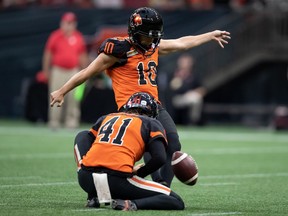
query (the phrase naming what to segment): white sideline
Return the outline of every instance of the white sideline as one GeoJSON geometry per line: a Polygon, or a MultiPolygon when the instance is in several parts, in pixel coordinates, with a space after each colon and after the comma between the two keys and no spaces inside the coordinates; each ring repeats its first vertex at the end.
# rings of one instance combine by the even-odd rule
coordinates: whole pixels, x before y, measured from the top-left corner
{"type": "MultiPolygon", "coordinates": [[[[242,178],[260,178],[267,177],[265,178],[274,177],[288,177],[288,173],[265,173],[267,174],[261,173],[256,173],[252,174],[234,175],[223,175],[205,176],[201,176],[198,178],[205,179],[216,179],[235,178],[239,179],[242,178]]],[[[22,187],[31,186],[29,187],[38,186],[59,186],[66,185],[79,184],[75,181],[71,182],[62,182],[42,183],[33,183],[25,184],[5,185],[0,185],[0,188],[22,187]]],[[[232,185],[236,183],[231,182],[223,182],[219,183],[215,182],[216,183],[202,183],[198,185],[203,186],[215,186],[232,185]]],[[[26,177],[0,177],[3,178],[12,178],[17,179],[17,178],[21,179],[26,177]]]]}
{"type": "Polygon", "coordinates": [[[40,179],[43,177],[37,176],[2,176],[4,177],[0,177],[0,180],[12,180],[17,179],[15,180],[20,179],[40,179]]]}
{"type": "Polygon", "coordinates": [[[199,183],[199,186],[225,186],[232,185],[236,185],[239,183],[231,182],[223,182],[219,183],[199,183]]]}
{"type": "MultiPolygon", "coordinates": [[[[181,139],[190,139],[192,138],[197,140],[228,141],[236,141],[234,140],[243,141],[268,142],[283,142],[287,144],[288,134],[276,134],[270,130],[263,130],[255,133],[253,132],[229,132],[229,135],[225,132],[217,131],[187,131],[179,129],[179,134],[181,139]],[[260,136],[254,136],[258,134],[260,136]]],[[[79,129],[71,130],[66,129],[62,129],[56,132],[51,130],[45,126],[36,127],[30,127],[24,126],[14,127],[0,126],[0,134],[7,135],[15,135],[15,128],[17,131],[17,135],[32,135],[44,137],[51,137],[51,135],[56,136],[74,137],[79,129]]]]}
{"type": "MultiPolygon", "coordinates": [[[[263,154],[268,153],[266,154],[272,153],[287,154],[288,152],[288,147],[279,147],[276,146],[272,147],[254,147],[244,148],[246,147],[241,148],[237,147],[237,148],[233,147],[227,148],[220,148],[200,149],[196,149],[193,151],[193,155],[211,155],[232,154],[263,154]]],[[[6,159],[13,160],[25,159],[27,160],[36,159],[65,158],[73,158],[73,153],[69,153],[65,152],[61,153],[57,152],[58,153],[46,153],[24,154],[10,154],[0,155],[0,160],[8,160],[6,159]]]]}
{"type": "Polygon", "coordinates": [[[44,153],[26,154],[10,154],[0,155],[0,160],[7,160],[7,159],[11,160],[16,159],[14,160],[25,159],[39,159],[62,158],[73,158],[73,152],[71,153],[44,153]]]}
{"type": "Polygon", "coordinates": [[[234,147],[232,146],[228,148],[219,148],[201,149],[197,149],[193,150],[193,155],[214,155],[233,154],[239,155],[242,154],[269,154],[273,153],[282,154],[287,154],[288,152],[288,146],[283,147],[279,146],[280,147],[275,146],[271,147],[234,147]]]}
{"type": "Polygon", "coordinates": [[[60,182],[44,183],[36,183],[22,184],[18,184],[12,185],[14,184],[6,185],[0,185],[0,188],[7,188],[22,187],[26,187],[43,186],[60,186],[79,184],[76,181],[74,182],[60,182]]]}
{"type": "Polygon", "coordinates": [[[85,209],[71,209],[71,211],[82,212],[87,212],[94,211],[92,212],[97,211],[101,211],[106,210],[109,208],[104,209],[106,208],[87,208],[85,209]]]}
{"type": "Polygon", "coordinates": [[[188,214],[188,216],[191,216],[189,215],[194,216],[216,216],[220,215],[218,216],[225,215],[238,215],[243,213],[239,212],[215,212],[213,213],[208,213],[192,214],[188,214]]]}
{"type": "Polygon", "coordinates": [[[233,175],[217,175],[205,176],[201,176],[198,178],[205,179],[218,179],[231,178],[235,178],[239,179],[242,178],[259,178],[268,177],[266,178],[273,177],[287,177],[288,175],[288,173],[253,173],[251,174],[233,175]]]}
{"type": "Polygon", "coordinates": [[[229,133],[229,134],[218,131],[213,132],[197,131],[183,131],[179,130],[179,135],[181,140],[184,139],[192,140],[190,139],[198,140],[219,141],[229,141],[227,142],[236,141],[250,141],[263,143],[264,142],[269,142],[273,141],[275,143],[283,143],[281,142],[287,143],[288,138],[288,134],[278,134],[266,132],[256,133],[239,132],[229,133]]]}

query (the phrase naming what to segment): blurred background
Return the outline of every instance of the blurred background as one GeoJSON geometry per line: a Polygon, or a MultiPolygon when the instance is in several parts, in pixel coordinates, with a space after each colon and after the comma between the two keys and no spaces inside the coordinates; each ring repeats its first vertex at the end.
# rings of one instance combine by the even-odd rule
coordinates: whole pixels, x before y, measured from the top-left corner
{"type": "MultiPolygon", "coordinates": [[[[0,67],[1,73],[0,96],[0,119],[18,119],[33,122],[47,122],[48,98],[49,94],[45,78],[41,72],[44,46],[50,33],[59,27],[59,20],[64,12],[71,11],[78,16],[78,29],[84,34],[90,61],[96,57],[98,47],[105,38],[117,35],[126,35],[128,18],[134,9],[143,6],[155,7],[162,14],[164,21],[164,38],[175,38],[187,35],[196,35],[217,29],[230,31],[232,38],[222,50],[217,43],[209,43],[196,48],[184,54],[193,56],[193,74],[197,79],[204,90],[200,116],[197,121],[190,120],[184,121],[190,118],[189,104],[185,107],[178,106],[174,99],[183,83],[177,79],[173,81],[181,53],[160,57],[158,72],[158,80],[160,99],[177,124],[203,126],[211,124],[236,124],[257,127],[273,127],[277,129],[288,129],[288,0],[143,0],[139,1],[129,0],[2,0],[0,4],[0,67]]],[[[116,111],[116,107],[110,81],[103,75],[92,79],[87,83],[81,103],[81,122],[93,123],[101,115],[111,112],[116,111]]],[[[185,91],[190,89],[188,85],[185,91]]]]}

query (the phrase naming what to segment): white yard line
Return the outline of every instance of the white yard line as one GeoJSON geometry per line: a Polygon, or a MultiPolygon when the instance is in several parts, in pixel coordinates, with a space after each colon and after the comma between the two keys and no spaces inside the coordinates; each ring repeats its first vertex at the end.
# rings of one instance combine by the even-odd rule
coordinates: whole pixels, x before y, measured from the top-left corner
{"type": "MultiPolygon", "coordinates": [[[[98,211],[108,210],[108,208],[86,208],[84,209],[71,209],[71,211],[82,212],[98,211]]],[[[111,209],[110,207],[109,210],[111,209]]]]}
{"type": "MultiPolygon", "coordinates": [[[[201,176],[198,178],[205,179],[219,179],[234,178],[238,179],[245,178],[260,178],[267,177],[265,178],[276,177],[288,177],[288,173],[270,173],[266,174],[256,173],[254,174],[232,175],[221,175],[205,176],[201,176]]],[[[7,188],[22,187],[26,187],[45,186],[61,186],[66,185],[79,184],[75,181],[71,182],[62,182],[42,183],[34,183],[22,184],[18,184],[12,185],[14,184],[6,185],[0,185],[0,188],[7,188]]],[[[200,183],[199,186],[217,186],[234,185],[238,183],[230,182],[216,182],[212,183],[200,183]]],[[[16,179],[18,177],[12,177],[16,179]]],[[[18,178],[22,178],[24,177],[20,177],[18,178]]],[[[9,177],[4,177],[7,178],[9,177]]]]}
{"type": "Polygon", "coordinates": [[[193,139],[197,140],[218,141],[250,141],[263,143],[264,142],[269,142],[273,141],[273,142],[277,143],[281,142],[288,143],[288,135],[284,134],[264,133],[244,133],[238,132],[240,133],[233,132],[235,133],[230,133],[216,132],[218,131],[212,132],[208,132],[202,131],[204,132],[190,131],[179,131],[179,135],[181,140],[183,139],[183,140],[187,139],[189,140],[193,139]]]}
{"type": "Polygon", "coordinates": [[[249,174],[233,175],[219,175],[203,176],[199,176],[199,179],[218,179],[235,178],[239,179],[246,178],[262,178],[267,177],[265,178],[276,177],[288,177],[288,173],[256,173],[249,174]]]}
{"type": "Polygon", "coordinates": [[[11,160],[28,159],[28,160],[33,159],[39,159],[62,158],[73,158],[73,152],[69,153],[43,153],[25,154],[10,154],[0,155],[0,160],[7,160],[7,159],[11,160]]]}
{"type": "Polygon", "coordinates": [[[12,185],[14,184],[6,185],[0,185],[0,188],[6,188],[23,187],[33,187],[37,186],[35,187],[41,186],[39,187],[46,186],[62,186],[78,184],[76,181],[74,182],[60,182],[44,183],[36,183],[22,184],[18,184],[12,185]]]}
{"type": "MultiPolygon", "coordinates": [[[[193,155],[212,155],[233,154],[263,154],[267,153],[267,154],[271,153],[286,154],[288,153],[288,146],[286,147],[280,147],[276,146],[272,147],[240,147],[233,147],[233,146],[229,148],[217,148],[201,149],[197,149],[193,150],[193,155]]],[[[22,154],[9,154],[1,155],[0,153],[0,160],[20,160],[24,159],[29,160],[34,159],[67,158],[73,158],[73,153],[60,153],[56,152],[58,153],[44,153],[22,154]]]]}
{"type": "Polygon", "coordinates": [[[17,136],[30,135],[44,137],[49,137],[53,136],[54,137],[58,136],[65,137],[75,137],[76,134],[80,131],[86,129],[68,129],[62,128],[64,129],[59,129],[58,131],[54,131],[50,129],[47,127],[22,127],[1,127],[0,125],[0,135],[10,135],[17,136]]]}
{"type": "Polygon", "coordinates": [[[40,179],[43,177],[37,176],[2,176],[4,177],[0,177],[0,180],[18,180],[22,179],[20,180],[25,179],[40,179]]]}
{"type": "Polygon", "coordinates": [[[193,154],[196,155],[196,154],[203,155],[212,155],[231,154],[271,154],[275,153],[280,154],[287,154],[288,152],[288,146],[283,147],[279,146],[267,147],[260,146],[262,147],[234,147],[232,146],[228,148],[217,148],[201,149],[197,149],[193,150],[193,154]]]}
{"type": "Polygon", "coordinates": [[[225,186],[232,185],[236,185],[239,183],[231,182],[222,182],[220,183],[200,183],[197,185],[202,186],[225,186]]]}
{"type": "Polygon", "coordinates": [[[211,212],[213,213],[208,213],[192,214],[188,214],[188,216],[214,216],[229,215],[239,215],[243,213],[239,212],[213,212],[215,213],[211,212]]]}
{"type": "MultiPolygon", "coordinates": [[[[227,141],[242,141],[265,142],[272,142],[270,141],[279,142],[284,142],[288,143],[288,134],[277,134],[272,131],[246,132],[232,132],[226,133],[228,132],[214,131],[194,131],[192,128],[191,131],[179,130],[180,139],[194,139],[198,140],[227,141]]],[[[58,131],[53,131],[48,128],[43,126],[37,127],[20,127],[22,126],[16,127],[6,127],[0,126],[0,135],[11,135],[15,136],[24,135],[30,135],[50,137],[53,136],[53,137],[57,136],[66,137],[75,137],[76,133],[80,131],[85,129],[84,128],[74,129],[76,130],[61,129],[58,131]],[[17,133],[14,131],[17,130],[17,133]]]]}

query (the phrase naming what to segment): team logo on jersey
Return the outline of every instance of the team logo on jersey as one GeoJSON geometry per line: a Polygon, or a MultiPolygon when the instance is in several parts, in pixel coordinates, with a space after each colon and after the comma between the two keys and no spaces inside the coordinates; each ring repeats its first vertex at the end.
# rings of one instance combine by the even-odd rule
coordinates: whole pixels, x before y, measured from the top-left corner
{"type": "Polygon", "coordinates": [[[140,15],[138,14],[134,14],[133,17],[133,22],[135,26],[143,25],[142,24],[142,19],[140,15]]]}

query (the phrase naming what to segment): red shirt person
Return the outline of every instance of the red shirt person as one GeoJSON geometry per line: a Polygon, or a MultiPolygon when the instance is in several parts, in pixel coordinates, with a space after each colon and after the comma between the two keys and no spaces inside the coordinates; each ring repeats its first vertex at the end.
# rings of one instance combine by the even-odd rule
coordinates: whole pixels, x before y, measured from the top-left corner
{"type": "MultiPolygon", "coordinates": [[[[79,69],[84,68],[88,63],[86,45],[82,33],[77,30],[77,18],[75,14],[71,12],[67,12],[61,17],[60,28],[51,33],[46,43],[43,58],[43,70],[49,81],[49,91],[57,89],[65,83],[65,81],[71,77],[79,71],[79,69]]],[[[57,128],[61,126],[61,119],[64,119],[64,123],[66,127],[73,128],[78,127],[80,119],[80,111],[79,102],[74,97],[74,92],[71,92],[67,98],[67,106],[62,108],[49,109],[49,126],[52,128],[57,128]]]]}

